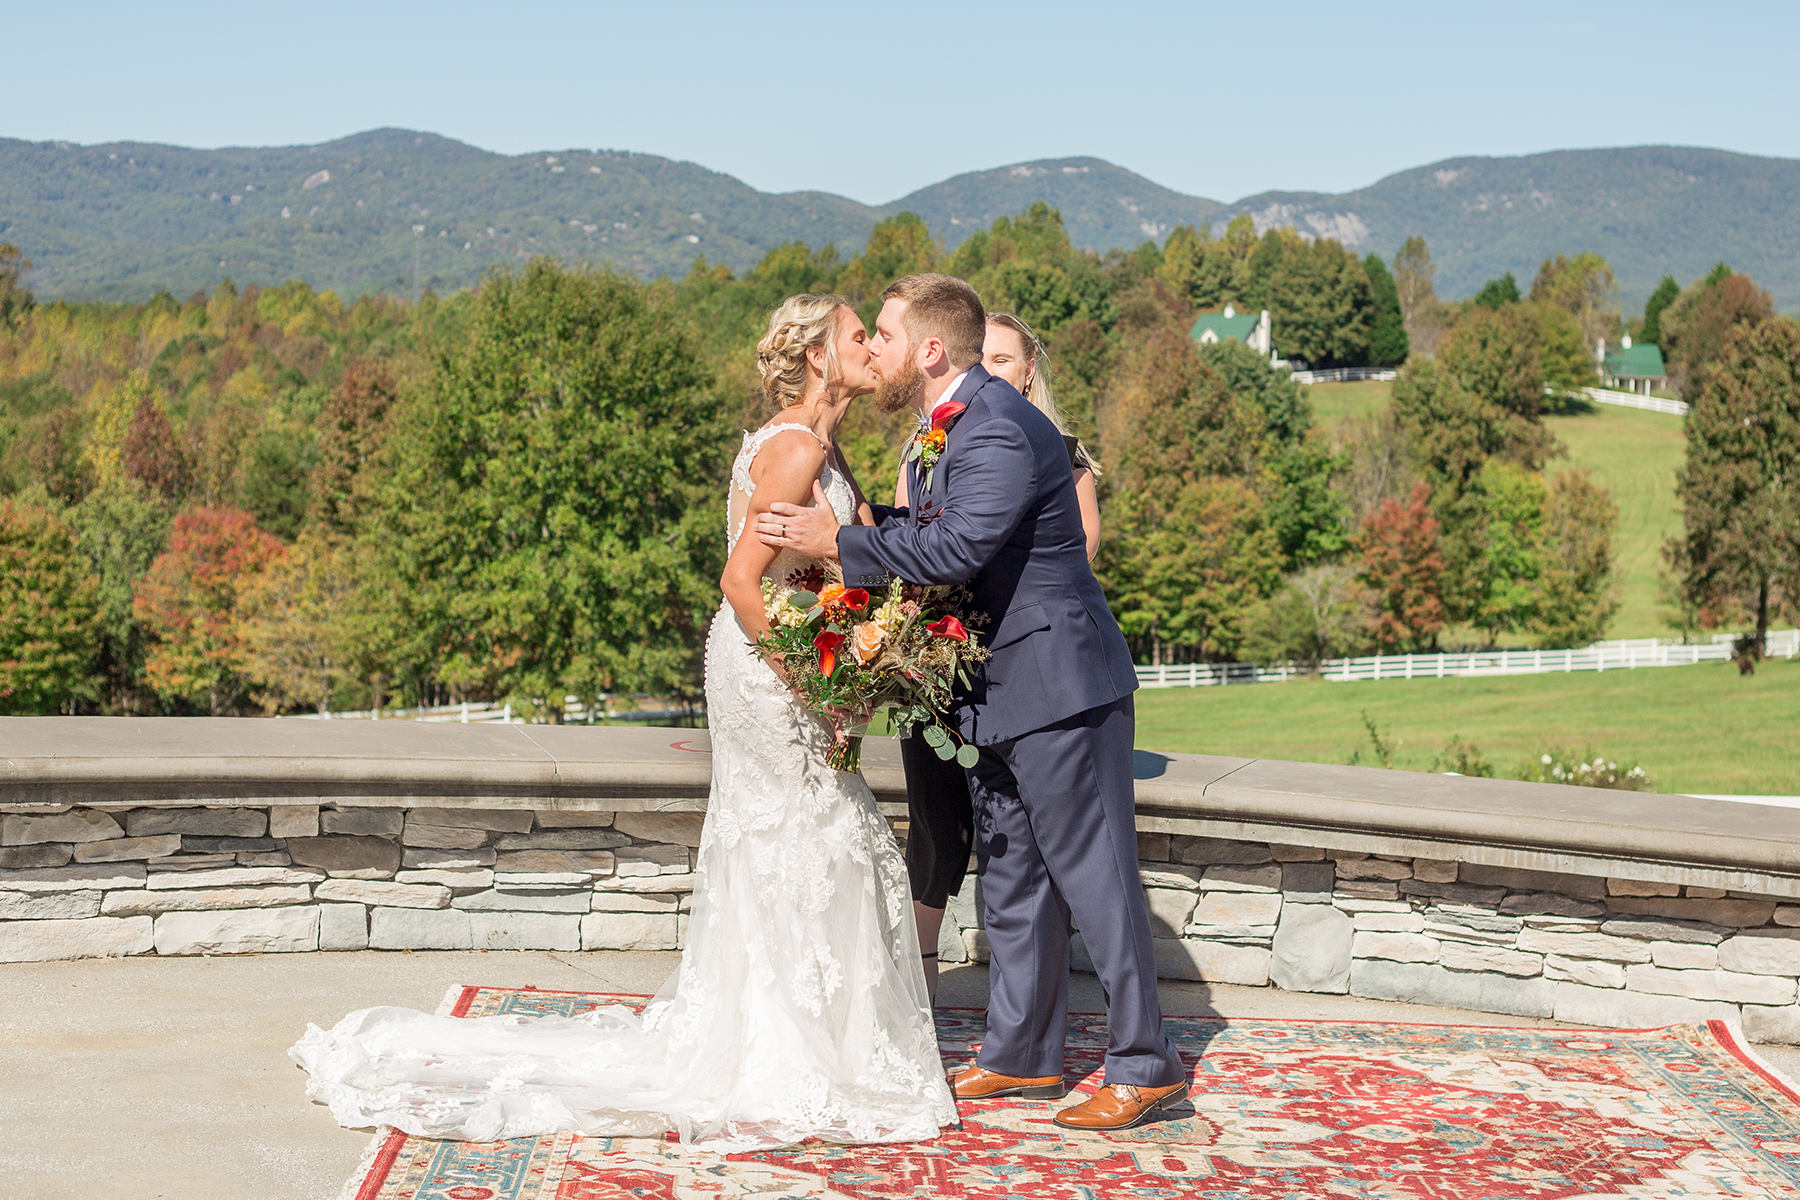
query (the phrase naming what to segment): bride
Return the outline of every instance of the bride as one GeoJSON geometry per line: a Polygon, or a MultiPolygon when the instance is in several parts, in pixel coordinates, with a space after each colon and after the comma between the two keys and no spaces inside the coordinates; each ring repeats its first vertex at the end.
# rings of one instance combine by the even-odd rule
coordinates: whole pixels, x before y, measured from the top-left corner
{"type": "Polygon", "coordinates": [[[707,639],[705,684],[714,763],[709,806],[701,839],[688,940],[678,970],[638,1017],[620,1005],[578,1017],[451,1019],[388,1006],[351,1013],[328,1032],[312,1026],[289,1054],[311,1074],[307,1090],[349,1128],[383,1124],[424,1137],[496,1140],[566,1130],[609,1135],[655,1135],[674,1128],[686,1144],[727,1153],[817,1139],[838,1142],[924,1141],[958,1120],[937,1050],[901,854],[863,778],[826,767],[834,730],[796,702],[776,668],[757,659],[746,644],[767,626],[760,583],[805,574],[822,564],[741,536],[748,520],[778,502],[810,504],[817,484],[842,524],[869,514],[834,436],[851,402],[878,385],[860,318],[838,297],[799,295],[778,307],[757,350],[764,392],[780,411],[745,440],[732,468],[727,511],[730,553],[722,581],[725,598],[707,639]]]}

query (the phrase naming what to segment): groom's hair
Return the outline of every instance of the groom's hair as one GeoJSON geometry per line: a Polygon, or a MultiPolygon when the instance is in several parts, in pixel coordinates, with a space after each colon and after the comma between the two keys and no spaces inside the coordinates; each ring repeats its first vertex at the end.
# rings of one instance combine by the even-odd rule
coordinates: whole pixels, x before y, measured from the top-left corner
{"type": "Polygon", "coordinates": [[[940,273],[921,273],[904,277],[889,285],[882,294],[882,299],[898,298],[906,303],[902,323],[913,347],[932,337],[940,338],[952,367],[963,371],[981,361],[985,336],[986,316],[983,304],[974,289],[962,279],[940,273]]]}

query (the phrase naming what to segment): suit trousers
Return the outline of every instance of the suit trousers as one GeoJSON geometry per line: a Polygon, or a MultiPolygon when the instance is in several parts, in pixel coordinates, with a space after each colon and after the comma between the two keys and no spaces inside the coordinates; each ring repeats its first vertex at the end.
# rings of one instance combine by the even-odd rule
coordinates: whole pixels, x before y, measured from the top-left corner
{"type": "Polygon", "coordinates": [[[1079,929],[1107,997],[1109,1040],[1104,1069],[1107,1083],[1165,1087],[1186,1078],[1186,1070],[1163,1031],[1149,913],[1139,874],[1132,764],[1134,709],[1131,696],[1015,738],[983,747],[970,776],[977,858],[991,953],[987,1036],[977,1061],[988,1070],[1013,1076],[1045,1077],[1063,1074],[1071,921],[1079,929]]]}

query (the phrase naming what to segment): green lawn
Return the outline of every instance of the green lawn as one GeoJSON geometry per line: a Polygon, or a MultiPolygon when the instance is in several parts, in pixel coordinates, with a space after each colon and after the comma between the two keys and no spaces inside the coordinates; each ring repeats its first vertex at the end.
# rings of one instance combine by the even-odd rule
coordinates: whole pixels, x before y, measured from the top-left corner
{"type": "Polygon", "coordinates": [[[1682,528],[1674,492],[1676,475],[1685,459],[1682,417],[1597,404],[1593,413],[1548,418],[1545,423],[1569,451],[1568,457],[1548,464],[1549,474],[1571,468],[1587,468],[1595,480],[1608,489],[1621,514],[1614,540],[1615,585],[1622,603],[1606,635],[1611,638],[1674,637],[1659,596],[1663,544],[1682,528]]]}
{"type": "Polygon", "coordinates": [[[1395,766],[1431,770],[1433,756],[1453,737],[1477,744],[1502,778],[1549,747],[1562,746],[1640,762],[1655,791],[1800,795],[1800,755],[1794,741],[1800,725],[1800,660],[1764,662],[1754,677],[1742,678],[1732,664],[1548,675],[1343,683],[1312,681],[1222,687],[1146,689],[1137,692],[1137,745],[1144,749],[1340,763],[1360,748],[1371,766],[1363,712],[1396,747],[1395,766]]]}
{"type": "Polygon", "coordinates": [[[1308,390],[1316,421],[1328,431],[1334,431],[1348,416],[1379,411],[1387,405],[1392,385],[1391,381],[1362,381],[1358,382],[1312,385],[1308,390]]]}

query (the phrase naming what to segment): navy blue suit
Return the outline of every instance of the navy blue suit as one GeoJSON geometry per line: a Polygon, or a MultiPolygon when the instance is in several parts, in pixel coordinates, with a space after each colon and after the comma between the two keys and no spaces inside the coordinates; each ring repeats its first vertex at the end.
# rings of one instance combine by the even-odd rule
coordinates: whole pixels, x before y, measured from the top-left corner
{"type": "Polygon", "coordinates": [[[970,583],[973,611],[991,619],[979,635],[993,654],[957,699],[956,721],[981,758],[969,773],[991,958],[988,1034],[978,1061],[991,1072],[1028,1077],[1061,1075],[1068,986],[1068,938],[1071,921],[1079,928],[1109,1000],[1108,1082],[1151,1087],[1177,1083],[1186,1073],[1162,1031],[1150,926],[1138,869],[1131,759],[1135,676],[1128,649],[1090,569],[1066,444],[1052,422],[1013,388],[976,365],[952,396],[967,406],[951,427],[929,488],[915,465],[909,467],[909,508],[875,507],[877,525],[840,528],[837,548],[850,586],[875,586],[894,576],[920,584],[970,583]]]}

